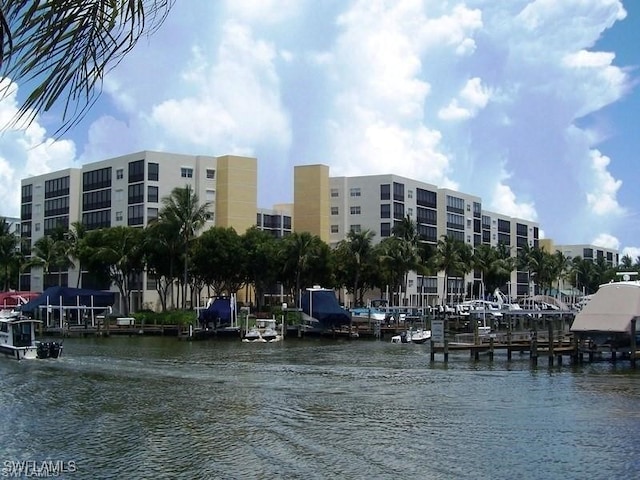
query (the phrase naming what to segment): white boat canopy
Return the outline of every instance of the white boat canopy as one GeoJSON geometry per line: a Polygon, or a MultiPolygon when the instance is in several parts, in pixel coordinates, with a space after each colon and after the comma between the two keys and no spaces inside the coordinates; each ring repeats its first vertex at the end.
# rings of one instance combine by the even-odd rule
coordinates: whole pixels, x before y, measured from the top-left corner
{"type": "Polygon", "coordinates": [[[635,317],[640,318],[640,281],[622,281],[601,285],[598,291],[593,295],[591,299],[576,316],[571,327],[571,332],[604,332],[631,333],[631,320],[635,317]]]}

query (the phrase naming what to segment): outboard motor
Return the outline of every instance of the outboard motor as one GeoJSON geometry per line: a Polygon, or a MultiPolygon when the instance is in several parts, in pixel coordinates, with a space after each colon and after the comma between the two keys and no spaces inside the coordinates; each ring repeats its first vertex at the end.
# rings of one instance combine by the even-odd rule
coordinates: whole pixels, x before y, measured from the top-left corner
{"type": "Polygon", "coordinates": [[[48,358],[50,353],[50,348],[49,343],[45,342],[39,342],[37,346],[37,358],[42,359],[48,358]]]}
{"type": "Polygon", "coordinates": [[[402,332],[400,335],[401,339],[401,343],[409,343],[409,339],[407,334],[406,332],[402,332]]]}
{"type": "Polygon", "coordinates": [[[49,356],[52,358],[58,358],[61,352],[62,347],[60,343],[56,342],[50,342],[48,348],[49,356]]]}

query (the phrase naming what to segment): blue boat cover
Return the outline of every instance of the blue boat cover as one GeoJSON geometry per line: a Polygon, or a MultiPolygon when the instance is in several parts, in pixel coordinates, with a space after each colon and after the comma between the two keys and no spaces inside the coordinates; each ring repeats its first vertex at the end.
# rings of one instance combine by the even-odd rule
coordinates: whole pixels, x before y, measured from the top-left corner
{"type": "Polygon", "coordinates": [[[231,301],[230,297],[218,297],[207,308],[201,311],[198,317],[199,322],[204,325],[211,323],[216,327],[230,326],[232,323],[232,314],[231,301]]]}
{"type": "Polygon", "coordinates": [[[320,329],[329,329],[342,327],[351,323],[351,314],[340,306],[333,290],[304,290],[301,301],[301,307],[303,312],[318,320],[320,329]],[[310,312],[310,303],[313,310],[313,312],[310,312]]]}
{"type": "Polygon", "coordinates": [[[54,286],[48,288],[37,297],[20,307],[21,311],[26,314],[33,314],[39,307],[43,306],[50,305],[54,308],[61,305],[66,306],[70,306],[83,305],[87,307],[102,307],[106,308],[113,305],[115,300],[115,292],[72,288],[68,287],[54,286]]]}

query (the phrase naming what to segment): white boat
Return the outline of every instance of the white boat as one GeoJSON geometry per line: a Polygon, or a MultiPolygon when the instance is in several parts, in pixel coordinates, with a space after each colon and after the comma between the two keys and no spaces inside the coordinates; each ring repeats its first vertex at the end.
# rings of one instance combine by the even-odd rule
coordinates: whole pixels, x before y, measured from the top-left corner
{"type": "Polygon", "coordinates": [[[0,314],[0,354],[17,360],[26,359],[58,358],[62,352],[62,344],[58,342],[42,342],[36,340],[36,327],[41,321],[28,318],[15,311],[2,311],[0,314]]]}
{"type": "Polygon", "coordinates": [[[426,342],[431,339],[431,330],[419,329],[418,330],[410,332],[410,338],[412,343],[422,344],[426,342]]]}
{"type": "Polygon", "coordinates": [[[243,339],[244,342],[276,342],[282,340],[282,335],[277,332],[275,319],[256,319],[256,325],[250,328],[245,335],[243,339]]]}
{"type": "Polygon", "coordinates": [[[265,341],[262,337],[260,332],[257,327],[251,327],[246,333],[243,338],[243,342],[247,343],[252,342],[265,342],[265,341]]]}
{"type": "Polygon", "coordinates": [[[393,336],[391,339],[391,343],[401,344],[409,343],[422,344],[426,342],[431,339],[431,330],[417,329],[419,330],[409,330],[401,333],[401,334],[393,336]]]}
{"type": "Polygon", "coordinates": [[[257,319],[257,325],[263,339],[267,342],[276,342],[282,340],[282,336],[277,332],[275,319],[257,319]]]}

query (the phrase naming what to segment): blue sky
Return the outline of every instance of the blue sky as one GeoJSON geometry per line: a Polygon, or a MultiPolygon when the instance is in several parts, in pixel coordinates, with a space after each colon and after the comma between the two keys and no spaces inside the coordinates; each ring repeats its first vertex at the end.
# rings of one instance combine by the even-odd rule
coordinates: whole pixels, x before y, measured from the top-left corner
{"type": "MultiPolygon", "coordinates": [[[[540,222],[544,235],[559,244],[592,243],[640,256],[640,170],[634,164],[640,145],[637,129],[640,106],[640,41],[640,5],[630,0],[473,0],[454,2],[435,0],[322,0],[235,0],[225,1],[192,0],[177,3],[163,27],[153,36],[142,39],[133,52],[106,77],[102,96],[85,120],[61,138],[51,138],[60,123],[59,110],[43,114],[29,128],[8,130],[0,138],[0,193],[5,200],[3,216],[19,215],[19,180],[24,177],[145,149],[208,155],[241,154],[259,158],[259,207],[292,201],[293,165],[321,163],[331,166],[331,175],[397,174],[481,196],[486,209],[540,222]]],[[[0,119],[8,119],[16,106],[16,95],[0,100],[0,119]]]]}

